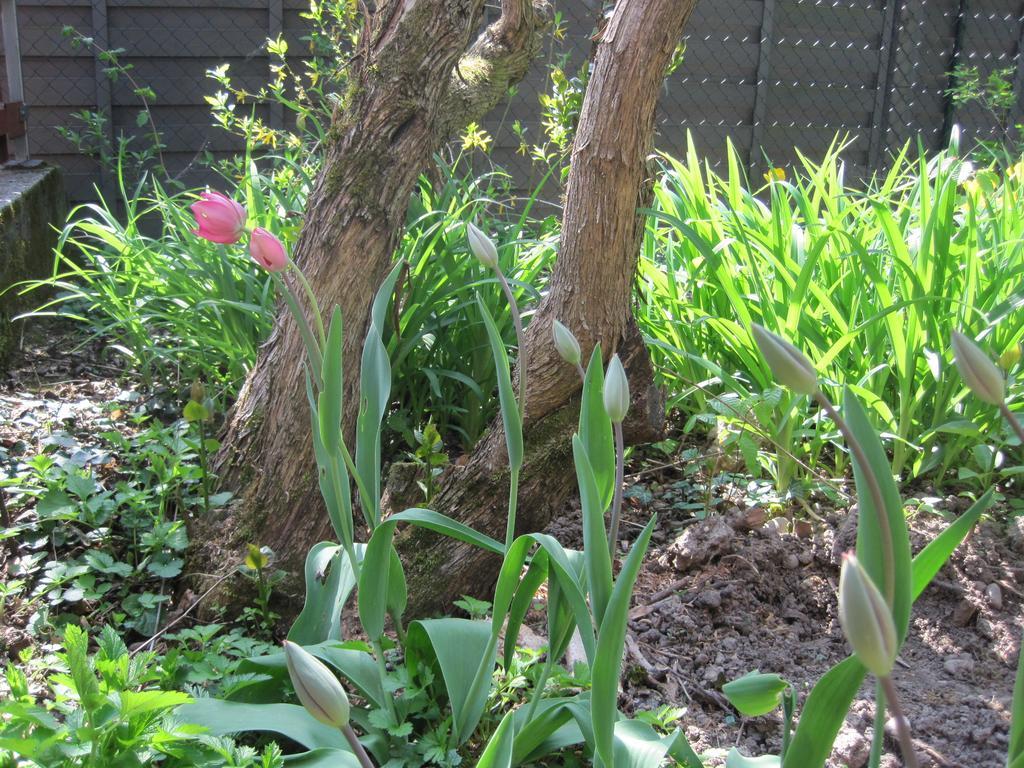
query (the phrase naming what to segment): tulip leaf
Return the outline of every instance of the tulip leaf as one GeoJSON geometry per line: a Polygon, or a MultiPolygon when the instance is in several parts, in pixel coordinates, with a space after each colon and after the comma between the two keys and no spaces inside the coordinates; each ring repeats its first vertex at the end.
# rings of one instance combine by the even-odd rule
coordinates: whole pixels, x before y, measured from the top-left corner
{"type": "Polygon", "coordinates": [[[387,521],[407,523],[439,533],[463,542],[471,544],[496,554],[503,554],[505,550],[503,545],[496,540],[471,528],[460,522],[433,510],[420,508],[411,508],[404,511],[390,516],[387,521]]]}
{"type": "Polygon", "coordinates": [[[582,390],[579,423],[579,435],[585,448],[594,476],[598,491],[602,515],[609,508],[614,492],[615,466],[615,453],[612,424],[603,403],[604,373],[601,348],[599,344],[594,347],[587,369],[582,390]]]}
{"type": "Polygon", "coordinates": [[[788,682],[776,674],[753,671],[722,686],[722,692],[740,713],[748,717],[756,717],[764,715],[776,709],[781,703],[783,694],[789,686],[788,682]]]}
{"type": "Polygon", "coordinates": [[[499,393],[500,408],[504,427],[510,468],[515,471],[521,469],[524,457],[523,427],[515,392],[511,380],[511,370],[505,345],[491,315],[481,297],[477,294],[476,301],[484,321],[496,369],[499,393]]]}
{"type": "Polygon", "coordinates": [[[965,512],[919,552],[913,559],[912,568],[912,596],[915,601],[925,589],[991,504],[994,498],[994,489],[990,488],[965,512]]]}
{"type": "Polygon", "coordinates": [[[635,581],[645,554],[657,519],[656,514],[650,520],[634,543],[626,559],[613,589],[597,639],[597,646],[592,667],[592,688],[591,713],[595,743],[595,760],[610,768],[615,764],[615,723],[618,716],[617,703],[620,672],[627,625],[629,605],[635,581]]]}
{"type": "Polygon", "coordinates": [[[419,666],[436,666],[441,674],[452,711],[455,731],[461,744],[471,735],[484,711],[489,687],[477,685],[478,669],[493,670],[495,659],[495,640],[492,636],[492,622],[456,618],[421,619],[410,624],[407,636],[406,651],[411,670],[414,674],[419,666]]]}
{"type": "Polygon", "coordinates": [[[832,746],[867,672],[856,658],[851,656],[834,666],[816,683],[804,704],[797,728],[785,756],[782,768],[819,768],[824,765],[832,750],[832,746]]]}
{"type": "Polygon", "coordinates": [[[342,547],[329,542],[322,542],[313,546],[307,555],[304,569],[306,589],[304,607],[288,631],[288,640],[304,646],[331,640],[341,640],[341,616],[344,605],[355,585],[354,573],[342,547]]]}
{"type": "Polygon", "coordinates": [[[377,526],[372,534],[366,548],[359,577],[359,588],[357,594],[357,599],[360,621],[368,637],[375,641],[383,636],[389,601],[390,592],[389,587],[392,564],[393,539],[396,523],[392,517],[377,526]]]}
{"type": "Polygon", "coordinates": [[[330,325],[324,354],[323,369],[323,388],[318,397],[319,431],[322,443],[328,455],[334,458],[339,452],[341,437],[342,392],[343,376],[343,325],[340,307],[335,306],[330,325]]]}
{"type": "Polygon", "coordinates": [[[572,441],[573,453],[579,487],[582,513],[585,567],[587,583],[595,624],[600,628],[612,590],[612,567],[605,524],[605,511],[592,467],[584,443],[579,435],[574,435],[572,441]]]}
{"type": "Polygon", "coordinates": [[[397,280],[406,263],[400,260],[394,266],[377,291],[371,307],[369,326],[363,348],[360,372],[360,399],[357,417],[355,463],[365,493],[362,497],[363,513],[369,528],[373,530],[380,522],[381,472],[381,427],[389,402],[391,390],[391,368],[390,361],[382,336],[386,311],[392,296],[397,280]]]}
{"type": "Polygon", "coordinates": [[[877,433],[857,397],[847,388],[844,394],[844,415],[851,431],[863,450],[869,467],[862,467],[854,454],[853,463],[859,508],[857,543],[857,555],[860,562],[884,596],[884,560],[882,540],[883,533],[879,521],[879,513],[870,489],[868,472],[876,481],[886,508],[881,511],[888,523],[893,560],[894,574],[893,617],[900,643],[905,639],[909,626],[912,601],[911,553],[909,538],[900,494],[892,474],[891,466],[877,433]]]}
{"type": "Polygon", "coordinates": [[[476,768],[513,768],[513,745],[515,737],[514,729],[515,711],[509,711],[502,719],[498,727],[491,737],[476,764],[476,768]]]}
{"type": "Polygon", "coordinates": [[[548,576],[548,557],[542,549],[532,559],[529,566],[518,587],[508,609],[503,658],[503,665],[507,669],[511,666],[513,659],[520,628],[531,606],[533,598],[540,586],[548,576]]]}
{"type": "Polygon", "coordinates": [[[350,752],[347,742],[341,732],[314,719],[302,706],[290,704],[252,704],[204,698],[178,708],[176,714],[183,722],[199,724],[206,727],[212,735],[220,736],[234,733],[255,732],[270,732],[283,735],[309,749],[328,747],[350,752]]]}
{"type": "Polygon", "coordinates": [[[320,428],[321,422],[318,409],[315,403],[311,381],[307,369],[306,382],[307,396],[311,410],[313,443],[318,472],[318,484],[334,530],[340,541],[347,545],[353,541],[352,511],[351,494],[348,472],[344,462],[338,460],[337,455],[330,454],[322,439],[320,428]]]}
{"type": "Polygon", "coordinates": [[[742,755],[734,746],[728,754],[726,759],[725,768],[779,768],[782,764],[780,758],[774,755],[768,755],[756,757],[749,757],[742,755]]]}
{"type": "Polygon", "coordinates": [[[589,707],[588,694],[581,694],[577,697],[544,699],[539,702],[533,718],[526,722],[527,707],[516,709],[516,735],[513,754],[513,764],[533,763],[543,756],[583,742],[584,735],[578,722],[585,722],[589,725],[589,707]]]}
{"type": "Polygon", "coordinates": [[[289,768],[360,768],[360,763],[357,757],[350,751],[329,748],[312,750],[296,755],[288,755],[283,758],[284,764],[289,768]]]}

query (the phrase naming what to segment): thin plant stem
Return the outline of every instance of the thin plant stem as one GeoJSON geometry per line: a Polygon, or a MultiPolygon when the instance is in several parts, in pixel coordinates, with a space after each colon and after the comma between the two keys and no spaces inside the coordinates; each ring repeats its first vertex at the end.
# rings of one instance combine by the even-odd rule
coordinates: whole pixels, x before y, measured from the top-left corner
{"type": "Polygon", "coordinates": [[[880,685],[885,692],[889,707],[894,717],[898,739],[906,768],[918,768],[918,763],[911,735],[909,723],[902,709],[897,692],[890,676],[879,678],[880,685]]]}
{"type": "Polygon", "coordinates": [[[813,397],[826,412],[836,425],[861,468],[876,510],[882,547],[883,561],[883,592],[887,603],[892,609],[895,593],[895,559],[891,528],[887,508],[881,488],[861,445],[846,422],[825,395],[819,389],[813,397]]]}
{"type": "Polygon", "coordinates": [[[387,681],[387,670],[382,643],[379,638],[378,640],[373,641],[372,645],[374,650],[379,674],[384,695],[385,707],[393,722],[397,725],[399,725],[393,699],[387,692],[386,679],[387,681]]]}
{"type": "Polygon", "coordinates": [[[1024,448],[1024,429],[1018,419],[1010,410],[1004,400],[999,406],[1000,411],[1004,418],[1009,424],[1022,444],[1022,448],[1024,448]]]}
{"type": "Polygon", "coordinates": [[[614,433],[616,458],[614,491],[609,530],[609,553],[613,563],[615,559],[620,516],[623,497],[624,465],[624,441],[621,421],[613,423],[614,433]]]}
{"type": "Polygon", "coordinates": [[[275,273],[271,273],[273,278],[278,286],[284,299],[296,322],[312,366],[316,384],[318,389],[323,390],[323,364],[321,351],[313,335],[305,315],[302,311],[290,286],[275,273]]]}
{"type": "Polygon", "coordinates": [[[205,434],[204,420],[200,419],[198,423],[199,437],[199,451],[201,464],[202,478],[202,486],[204,505],[204,513],[209,516],[210,510],[210,495],[208,465],[208,459],[205,434]]]}
{"type": "Polygon", "coordinates": [[[582,382],[585,384],[586,374],[584,369],[580,362],[577,362],[575,365],[582,382]]]}
{"type": "Polygon", "coordinates": [[[518,369],[519,413],[521,421],[525,419],[525,411],[527,360],[527,355],[521,316],[517,303],[508,281],[499,266],[495,270],[509,305],[516,333],[518,347],[517,364],[518,369]]]}
{"type": "Polygon", "coordinates": [[[374,765],[365,749],[359,741],[357,736],[349,723],[340,729],[356,756],[362,768],[374,768],[374,765]]]}
{"type": "Polygon", "coordinates": [[[321,344],[326,346],[326,335],[321,312],[315,295],[303,271],[289,258],[288,263],[290,270],[297,278],[303,287],[315,323],[319,334],[321,344]]]}
{"type": "Polygon", "coordinates": [[[506,528],[505,547],[506,553],[510,548],[515,536],[515,529],[517,513],[517,502],[519,478],[519,470],[513,467],[510,471],[510,484],[508,504],[508,511],[506,528]]]}
{"type": "Polygon", "coordinates": [[[868,763],[869,768],[877,768],[880,764],[884,746],[884,731],[887,700],[883,687],[880,682],[876,687],[875,710],[871,747],[868,763]]]}
{"type": "Polygon", "coordinates": [[[549,646],[546,660],[540,677],[537,682],[529,704],[525,722],[531,722],[533,718],[540,699],[542,698],[545,687],[554,665],[554,658],[552,648],[549,646]]]}

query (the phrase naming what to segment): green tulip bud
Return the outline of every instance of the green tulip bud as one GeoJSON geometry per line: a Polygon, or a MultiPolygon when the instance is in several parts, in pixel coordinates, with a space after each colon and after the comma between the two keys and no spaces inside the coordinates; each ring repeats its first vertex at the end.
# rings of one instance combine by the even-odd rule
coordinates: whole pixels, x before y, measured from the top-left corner
{"type": "Polygon", "coordinates": [[[629,385],[626,373],[620,359],[616,353],[610,360],[605,376],[603,396],[604,406],[607,414],[613,423],[621,423],[627,414],[630,403],[629,385]]]}
{"type": "Polygon", "coordinates": [[[839,595],[839,620],[845,635],[857,658],[867,669],[878,677],[887,677],[892,671],[898,652],[897,635],[891,611],[880,592],[852,552],[844,556],[840,574],[839,595]]]}
{"type": "Polygon", "coordinates": [[[286,640],[283,645],[288,672],[301,704],[315,719],[329,726],[340,729],[348,725],[350,714],[350,706],[346,692],[332,671],[318,659],[296,644],[286,640]]]}
{"type": "Polygon", "coordinates": [[[958,331],[953,331],[951,341],[955,356],[955,363],[966,385],[982,401],[992,405],[999,406],[1003,404],[1005,395],[1005,379],[999,369],[974,341],[958,331]]]}
{"type": "Polygon", "coordinates": [[[780,705],[783,694],[789,686],[788,682],[776,674],[760,673],[755,671],[747,674],[722,686],[722,692],[740,713],[749,717],[762,716],[772,711],[780,705]]]}
{"type": "Polygon", "coordinates": [[[564,361],[573,365],[579,365],[581,362],[581,349],[578,341],[569,329],[557,320],[552,320],[552,329],[554,345],[559,355],[564,361]]]}
{"type": "Polygon", "coordinates": [[[751,327],[755,341],[777,382],[796,393],[811,396],[818,392],[818,377],[813,365],[799,349],[781,337],[754,323],[751,327]]]}
{"type": "Polygon", "coordinates": [[[466,226],[467,228],[467,236],[471,251],[480,262],[490,269],[498,269],[498,255],[496,247],[492,240],[481,230],[469,221],[466,226]]]}

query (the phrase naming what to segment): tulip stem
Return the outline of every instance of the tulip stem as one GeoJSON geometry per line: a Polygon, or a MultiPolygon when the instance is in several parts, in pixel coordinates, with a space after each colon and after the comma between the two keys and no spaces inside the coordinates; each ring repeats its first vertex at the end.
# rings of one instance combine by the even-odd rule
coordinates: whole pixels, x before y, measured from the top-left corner
{"type": "Polygon", "coordinates": [[[289,258],[289,265],[303,287],[320,337],[320,343],[326,347],[326,335],[321,312],[315,295],[303,271],[299,268],[289,258]]]}
{"type": "Polygon", "coordinates": [[[882,547],[884,588],[883,593],[887,604],[892,608],[895,594],[895,562],[894,547],[887,507],[881,488],[862,446],[855,436],[847,423],[825,395],[819,390],[812,396],[837,426],[861,470],[876,511],[882,547]]]}
{"type": "Polygon", "coordinates": [[[378,639],[372,643],[375,655],[383,692],[385,707],[393,723],[396,727],[401,724],[397,717],[393,699],[388,692],[387,681],[387,669],[382,642],[378,639]]]}
{"type": "Polygon", "coordinates": [[[508,281],[501,269],[496,266],[495,270],[509,305],[516,333],[518,347],[517,364],[518,369],[519,409],[520,420],[524,421],[525,417],[526,379],[527,355],[521,316],[517,303],[508,281]]]}
{"type": "Polygon", "coordinates": [[[351,725],[347,724],[341,728],[342,732],[356,756],[362,768],[374,768],[374,765],[365,749],[360,742],[351,725]]]}
{"type": "Polygon", "coordinates": [[[918,763],[910,731],[909,723],[903,711],[894,685],[890,676],[878,678],[888,701],[888,706],[894,717],[898,739],[906,768],[918,768],[918,763]]]}
{"type": "Polygon", "coordinates": [[[293,292],[286,282],[273,272],[272,277],[275,281],[297,325],[313,370],[318,390],[323,390],[323,363],[321,351],[312,333],[306,317],[302,311],[293,292]]]}
{"type": "Polygon", "coordinates": [[[580,362],[576,362],[575,366],[580,377],[582,382],[585,384],[586,380],[586,374],[584,369],[580,362]]]}
{"type": "Polygon", "coordinates": [[[621,421],[613,422],[615,445],[615,474],[613,500],[610,520],[609,537],[609,553],[613,564],[615,559],[620,516],[623,497],[624,467],[624,441],[621,421]]]}
{"type": "Polygon", "coordinates": [[[1024,447],[1024,428],[1014,414],[1010,410],[1004,399],[999,406],[1001,414],[1009,424],[1024,447]]]}
{"type": "Polygon", "coordinates": [[[517,514],[517,502],[519,479],[519,470],[516,468],[510,468],[510,483],[505,543],[505,548],[506,552],[510,549],[515,536],[515,529],[517,514]]]}

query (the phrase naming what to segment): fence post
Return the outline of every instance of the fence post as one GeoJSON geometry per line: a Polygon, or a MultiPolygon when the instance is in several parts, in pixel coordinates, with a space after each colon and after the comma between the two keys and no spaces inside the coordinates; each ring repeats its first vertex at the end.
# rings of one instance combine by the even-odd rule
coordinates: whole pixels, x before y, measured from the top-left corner
{"type": "MultiPolygon", "coordinates": [[[[283,33],[283,0],[268,0],[268,34],[270,38],[275,39],[283,33]]],[[[277,131],[283,128],[283,105],[275,99],[269,102],[269,126],[277,131]]],[[[268,51],[268,66],[271,64],[268,51]]]]}
{"type": "MultiPolygon", "coordinates": [[[[956,85],[955,70],[961,62],[965,24],[968,16],[968,0],[959,0],[954,30],[954,43],[948,66],[947,90],[951,90],[956,85]]],[[[952,95],[947,92],[945,99],[945,104],[940,149],[948,146],[955,120],[956,107],[952,95]]]]}
{"type": "Polygon", "coordinates": [[[893,73],[898,45],[899,19],[898,0],[887,0],[883,17],[881,43],[879,53],[879,64],[876,85],[868,152],[868,172],[873,173],[880,169],[882,152],[886,144],[889,127],[889,115],[891,107],[890,90],[893,84],[893,73]]]}
{"type": "MultiPolygon", "coordinates": [[[[92,30],[92,50],[94,61],[95,100],[97,112],[106,117],[106,137],[113,151],[116,152],[111,80],[106,71],[107,66],[101,57],[101,52],[109,50],[109,39],[107,5],[106,0],[91,0],[92,30]]],[[[101,167],[99,185],[108,204],[114,204],[115,186],[112,174],[101,167]]]]}
{"type": "Polygon", "coordinates": [[[751,141],[748,159],[748,173],[752,178],[760,162],[761,148],[771,65],[771,53],[773,45],[773,24],[775,5],[775,0],[763,0],[763,9],[760,36],[759,55],[756,79],[756,88],[753,108],[751,141]]]}
{"type": "MultiPolygon", "coordinates": [[[[2,24],[6,68],[8,100],[12,103],[21,103],[24,115],[24,96],[20,52],[20,45],[15,0],[0,0],[0,24],[2,24]]],[[[15,162],[27,161],[29,157],[27,134],[8,138],[10,153],[15,162]]]]}
{"type": "MultiPolygon", "coordinates": [[[[1016,47],[1016,70],[1014,80],[1015,106],[1013,120],[1014,126],[1024,120],[1024,13],[1022,13],[1020,20],[1021,24],[1016,47]]],[[[1024,139],[1024,135],[1018,138],[1024,139]]]]}

